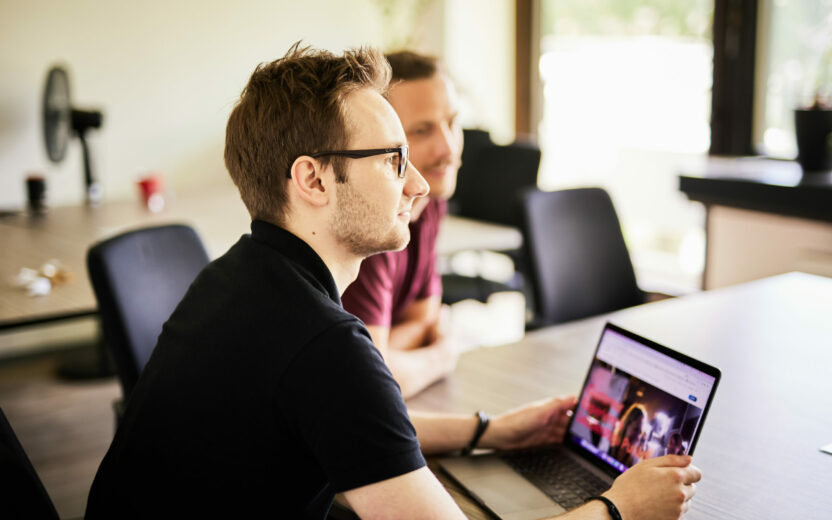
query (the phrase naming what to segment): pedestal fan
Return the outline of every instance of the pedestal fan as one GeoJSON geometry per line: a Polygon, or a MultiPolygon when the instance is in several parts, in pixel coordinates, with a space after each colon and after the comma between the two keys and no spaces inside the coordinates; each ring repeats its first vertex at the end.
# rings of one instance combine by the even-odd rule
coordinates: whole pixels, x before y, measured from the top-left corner
{"type": "Polygon", "coordinates": [[[79,138],[82,147],[85,189],[85,199],[88,204],[96,204],[101,199],[101,191],[93,173],[90,159],[89,148],[86,136],[88,130],[92,128],[100,128],[103,120],[102,112],[97,110],[81,110],[72,105],[68,73],[63,67],[56,66],[49,69],[43,99],[43,124],[45,144],[48,157],[52,162],[57,163],[63,160],[70,137],[75,136],[79,138]]]}
{"type": "MultiPolygon", "coordinates": [[[[94,205],[100,201],[101,191],[92,170],[87,135],[89,129],[101,127],[103,117],[101,112],[96,110],[82,110],[73,106],[71,98],[68,74],[64,68],[56,66],[49,70],[43,97],[43,125],[45,146],[49,159],[56,164],[64,159],[70,138],[74,136],[80,140],[83,156],[85,200],[88,205],[94,205]]],[[[66,355],[59,369],[60,375],[73,379],[83,379],[113,376],[114,372],[107,350],[100,333],[94,344],[66,355]]]]}

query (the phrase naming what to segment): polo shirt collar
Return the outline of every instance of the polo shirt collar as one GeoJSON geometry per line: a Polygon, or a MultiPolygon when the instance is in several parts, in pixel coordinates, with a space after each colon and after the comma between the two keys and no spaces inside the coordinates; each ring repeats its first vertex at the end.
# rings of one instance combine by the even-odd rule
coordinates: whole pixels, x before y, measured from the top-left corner
{"type": "Polygon", "coordinates": [[[329,269],[317,253],[305,242],[295,235],[284,229],[267,222],[259,220],[254,220],[251,225],[252,239],[265,244],[278,251],[304,271],[327,293],[330,298],[340,306],[341,302],[340,294],[334,279],[329,269]]]}

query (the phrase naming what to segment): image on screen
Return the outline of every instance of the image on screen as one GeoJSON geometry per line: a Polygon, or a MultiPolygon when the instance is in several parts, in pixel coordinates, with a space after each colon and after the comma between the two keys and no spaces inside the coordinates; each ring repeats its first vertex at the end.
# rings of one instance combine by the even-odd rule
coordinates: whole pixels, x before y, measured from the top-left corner
{"type": "Polygon", "coordinates": [[[672,359],[642,346],[628,346],[627,366],[648,373],[637,376],[601,359],[603,353],[613,351],[602,344],[592,365],[586,385],[576,409],[570,432],[573,441],[620,472],[624,471],[641,460],[668,454],[687,454],[699,424],[713,378],[687,367],[672,359]],[[644,350],[640,359],[631,360],[633,348],[644,350]],[[644,382],[645,376],[655,384],[644,382]],[[662,386],[670,391],[663,390],[657,387],[662,386]]]}

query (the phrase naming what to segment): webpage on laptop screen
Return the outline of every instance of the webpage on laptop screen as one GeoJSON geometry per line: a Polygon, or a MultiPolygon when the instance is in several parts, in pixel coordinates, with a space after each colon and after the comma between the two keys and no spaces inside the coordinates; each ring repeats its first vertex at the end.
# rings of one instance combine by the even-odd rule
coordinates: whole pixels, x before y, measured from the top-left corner
{"type": "Polygon", "coordinates": [[[703,409],[707,403],[715,381],[713,377],[612,330],[606,330],[592,364],[586,386],[576,409],[570,432],[572,440],[620,472],[624,471],[642,459],[669,454],[686,454],[699,424],[703,409]]]}

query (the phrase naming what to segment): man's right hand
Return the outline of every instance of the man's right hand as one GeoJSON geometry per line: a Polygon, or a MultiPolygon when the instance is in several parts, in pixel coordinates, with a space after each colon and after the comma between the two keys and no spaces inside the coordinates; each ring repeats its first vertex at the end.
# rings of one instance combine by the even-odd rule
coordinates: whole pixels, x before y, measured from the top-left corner
{"type": "Polygon", "coordinates": [[[701,480],[702,474],[697,467],[691,464],[691,457],[687,455],[667,455],[642,461],[633,466],[615,480],[610,490],[604,493],[618,508],[624,520],[650,520],[679,519],[688,509],[696,490],[695,482],[701,480]]]}

